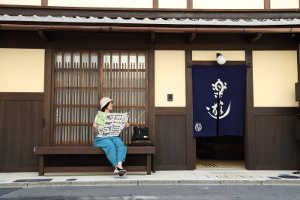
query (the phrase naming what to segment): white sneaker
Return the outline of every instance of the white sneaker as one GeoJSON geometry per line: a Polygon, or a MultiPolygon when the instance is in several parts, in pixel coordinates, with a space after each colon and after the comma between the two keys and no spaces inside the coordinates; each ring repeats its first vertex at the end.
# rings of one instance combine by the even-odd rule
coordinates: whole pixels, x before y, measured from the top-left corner
{"type": "Polygon", "coordinates": [[[120,171],[119,170],[116,166],[113,173],[114,175],[118,175],[120,171]]]}
{"type": "Polygon", "coordinates": [[[115,167],[114,173],[112,174],[116,175],[123,176],[127,174],[127,171],[124,169],[118,168],[120,167],[115,167]]]}

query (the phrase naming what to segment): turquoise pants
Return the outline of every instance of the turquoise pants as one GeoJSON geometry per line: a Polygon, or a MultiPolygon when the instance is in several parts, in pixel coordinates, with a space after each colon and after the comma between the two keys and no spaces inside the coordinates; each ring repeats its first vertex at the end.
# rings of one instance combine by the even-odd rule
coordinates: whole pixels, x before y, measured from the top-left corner
{"type": "Polygon", "coordinates": [[[97,137],[95,138],[93,146],[96,147],[100,147],[105,152],[106,156],[112,165],[115,166],[119,163],[117,162],[124,162],[126,157],[127,148],[124,144],[122,140],[118,137],[97,137]]]}

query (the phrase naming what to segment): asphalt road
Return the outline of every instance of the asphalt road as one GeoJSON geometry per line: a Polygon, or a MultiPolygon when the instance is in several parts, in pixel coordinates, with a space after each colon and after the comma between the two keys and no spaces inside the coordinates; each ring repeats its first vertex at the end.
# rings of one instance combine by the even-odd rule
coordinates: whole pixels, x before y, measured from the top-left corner
{"type": "Polygon", "coordinates": [[[287,200],[300,200],[300,185],[268,185],[264,186],[246,185],[178,185],[176,186],[126,186],[104,187],[58,187],[26,188],[25,189],[19,188],[0,188],[0,200],[8,199],[9,200],[13,200],[17,199],[24,200],[73,200],[155,200],[159,199],[168,200],[238,200],[246,199],[253,200],[280,200],[278,199],[287,200]]]}

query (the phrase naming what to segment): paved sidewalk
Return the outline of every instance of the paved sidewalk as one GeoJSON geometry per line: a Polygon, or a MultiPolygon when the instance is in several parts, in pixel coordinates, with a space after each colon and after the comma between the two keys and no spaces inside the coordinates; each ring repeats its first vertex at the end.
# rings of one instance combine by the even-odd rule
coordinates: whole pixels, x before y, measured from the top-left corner
{"type": "Polygon", "coordinates": [[[38,173],[33,172],[31,173],[0,173],[0,187],[36,187],[59,186],[70,186],[74,185],[81,186],[93,186],[97,185],[101,186],[114,185],[146,185],[189,184],[251,184],[255,185],[272,184],[300,184],[300,176],[292,173],[296,171],[258,171],[235,169],[200,169],[202,170],[182,171],[158,171],[149,176],[144,173],[134,172],[129,172],[126,177],[113,176],[112,173],[49,173],[44,176],[38,176],[38,173]]]}

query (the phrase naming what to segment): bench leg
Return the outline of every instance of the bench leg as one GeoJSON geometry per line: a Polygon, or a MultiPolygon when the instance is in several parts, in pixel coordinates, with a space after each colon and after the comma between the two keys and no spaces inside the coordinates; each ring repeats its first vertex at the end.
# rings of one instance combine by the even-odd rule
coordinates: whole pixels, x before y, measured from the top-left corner
{"type": "Polygon", "coordinates": [[[151,163],[152,161],[151,166],[152,172],[155,173],[156,171],[155,172],[154,161],[154,157],[151,153],[151,163]]]}
{"type": "Polygon", "coordinates": [[[39,176],[43,176],[44,174],[44,155],[40,155],[42,156],[39,156],[39,176]]]}
{"type": "Polygon", "coordinates": [[[152,167],[151,160],[151,154],[147,154],[147,175],[151,175],[151,165],[152,167]]]}

